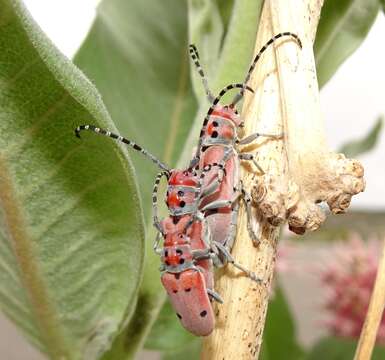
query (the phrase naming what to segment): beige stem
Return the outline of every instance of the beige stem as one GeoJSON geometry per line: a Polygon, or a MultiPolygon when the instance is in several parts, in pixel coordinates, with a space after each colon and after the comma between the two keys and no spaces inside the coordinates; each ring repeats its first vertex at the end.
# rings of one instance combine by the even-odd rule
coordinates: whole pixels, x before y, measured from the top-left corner
{"type": "Polygon", "coordinates": [[[379,326],[385,306],[385,240],[383,250],[377,272],[377,275],[374,287],[364,325],[359,340],[354,359],[357,360],[366,360],[371,358],[372,352],[374,347],[379,326]]]}
{"type": "MultiPolygon", "coordinates": [[[[299,99],[317,95],[312,91],[311,95],[307,94],[309,86],[317,90],[317,82],[315,76],[314,61],[311,50],[322,1],[318,0],[266,0],[261,17],[255,51],[259,50],[264,43],[274,34],[283,31],[297,32],[304,40],[305,62],[301,60],[301,68],[298,70],[299,58],[302,54],[295,42],[284,38],[265,53],[252,76],[251,85],[253,89],[257,89],[255,96],[246,98],[243,113],[246,123],[246,135],[258,131],[258,132],[275,134],[286,133],[285,126],[290,119],[282,117],[293,116],[291,98],[286,99],[279,76],[289,76],[291,82],[299,71],[310,70],[314,76],[310,77],[300,74],[300,83],[296,85],[299,99]],[[277,72],[277,64],[285,63],[285,70],[277,72]]],[[[279,231],[279,227],[274,227],[256,216],[253,225],[260,235],[261,243],[258,249],[254,247],[247,231],[245,208],[241,206],[239,217],[237,237],[232,252],[235,259],[246,267],[255,271],[258,277],[263,278],[263,284],[257,285],[229,265],[222,272],[216,282],[216,290],[224,299],[224,304],[216,306],[217,324],[213,334],[204,340],[201,359],[214,360],[252,359],[257,358],[260,350],[276,254],[276,243],[279,231]]],[[[283,140],[263,139],[257,147],[245,149],[248,151],[257,150],[258,162],[268,175],[285,179],[288,172],[287,156],[283,140]]],[[[246,189],[250,189],[261,175],[245,170],[242,175],[246,189]]],[[[316,114],[307,113],[309,126],[312,126],[312,119],[319,119],[319,109],[315,105],[311,108],[316,114]]],[[[315,120],[314,126],[318,126],[319,120],[315,120]]]]}

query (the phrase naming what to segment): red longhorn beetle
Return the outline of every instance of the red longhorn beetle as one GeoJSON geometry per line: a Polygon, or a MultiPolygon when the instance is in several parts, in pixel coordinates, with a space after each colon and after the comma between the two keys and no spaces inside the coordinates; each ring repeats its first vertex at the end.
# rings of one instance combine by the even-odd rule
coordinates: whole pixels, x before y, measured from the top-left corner
{"type": "MultiPolygon", "coordinates": [[[[159,248],[159,237],[155,243],[154,250],[162,257],[161,280],[168,294],[170,300],[183,326],[189,331],[198,336],[205,336],[211,333],[214,327],[215,321],[210,302],[210,298],[222,303],[220,296],[214,291],[213,264],[221,264],[220,255],[224,255],[226,260],[244,272],[255,281],[259,281],[256,276],[235,262],[227,250],[213,246],[209,227],[204,216],[200,217],[195,214],[189,214],[180,216],[170,216],[160,222],[164,239],[163,249],[159,248]]],[[[199,178],[204,179],[204,171],[199,178]]]]}
{"type": "MultiPolygon", "coordinates": [[[[199,61],[199,55],[195,46],[190,44],[190,53],[201,77],[208,99],[212,103],[204,120],[195,156],[189,166],[202,169],[208,164],[220,161],[225,163],[225,176],[217,187],[215,192],[204,198],[201,204],[204,208],[209,203],[215,210],[206,214],[211,231],[213,244],[221,245],[229,251],[232,247],[235,235],[239,198],[244,199],[248,218],[248,228],[250,236],[257,246],[259,241],[251,226],[251,197],[244,189],[239,177],[240,160],[247,160],[252,161],[262,174],[263,172],[252,154],[239,152],[236,146],[248,144],[261,136],[279,138],[281,135],[275,135],[256,133],[241,139],[238,136],[238,129],[243,127],[243,121],[234,106],[242,99],[252,72],[264,51],[276,40],[284,36],[289,36],[295,39],[298,44],[302,49],[301,42],[297,35],[289,32],[284,32],[275,35],[263,46],[255,57],[248,71],[240,91],[229,105],[222,106],[218,104],[221,98],[230,90],[235,88],[234,84],[229,85],[220,91],[219,95],[215,99],[208,87],[208,83],[199,61]]],[[[217,170],[212,169],[205,178],[203,188],[209,187],[213,179],[217,177],[217,170]]]]}
{"type": "Polygon", "coordinates": [[[173,307],[183,326],[192,333],[198,336],[205,336],[210,334],[214,328],[215,320],[210,301],[210,297],[222,303],[221,297],[213,291],[214,280],[212,260],[204,255],[210,251],[207,244],[208,228],[204,226],[202,221],[192,221],[192,215],[184,215],[180,217],[170,216],[161,222],[164,235],[164,242],[163,249],[155,248],[156,252],[161,255],[162,263],[161,271],[162,271],[161,279],[162,283],[166,290],[173,307]]]}
{"type": "MultiPolygon", "coordinates": [[[[181,216],[187,214],[195,214],[194,217],[202,217],[202,213],[211,210],[215,210],[224,203],[206,204],[202,207],[199,207],[203,197],[215,190],[223,176],[220,171],[215,172],[219,182],[213,180],[208,187],[202,188],[203,179],[205,174],[213,168],[223,169],[222,163],[213,163],[208,165],[198,174],[197,170],[193,169],[182,170],[174,169],[170,169],[153,155],[137,144],[121,136],[100,128],[93,125],[80,125],[75,130],[75,136],[80,137],[80,131],[86,130],[115,139],[128,145],[146,156],[163,170],[156,178],[152,196],[153,206],[153,223],[160,233],[165,235],[157,214],[157,197],[158,187],[161,177],[164,176],[168,179],[168,189],[166,199],[171,216],[181,216]],[[201,212],[198,212],[198,207],[201,208],[201,212]]],[[[226,249],[212,243],[212,255],[217,265],[223,265],[217,260],[220,252],[222,257],[224,257],[231,263],[252,279],[257,280],[254,274],[246,269],[232,258],[226,249]]]]}
{"type": "MultiPolygon", "coordinates": [[[[115,139],[131,146],[144,154],[159,166],[164,171],[156,177],[153,193],[154,224],[163,236],[164,240],[163,250],[159,248],[160,237],[157,237],[154,247],[155,252],[162,256],[161,280],[169,296],[171,302],[185,328],[196,335],[203,336],[208,335],[213,329],[215,322],[210,302],[210,298],[222,303],[221,297],[213,290],[213,264],[223,264],[218,258],[223,257],[255,281],[259,281],[256,276],[234,260],[224,247],[212,245],[210,230],[202,213],[196,211],[204,189],[210,193],[210,188],[215,189],[217,185],[214,180],[208,189],[202,188],[205,175],[213,168],[223,169],[223,165],[214,163],[207,166],[202,170],[171,170],[154,156],[136,144],[118,135],[91,125],[81,125],[75,131],[77,137],[82,130],[89,130],[115,139]],[[162,221],[158,221],[157,210],[157,196],[158,186],[162,176],[166,176],[168,180],[168,192],[166,200],[172,215],[162,221]],[[185,204],[180,202],[185,200],[185,204]]],[[[207,204],[201,211],[212,209],[211,205],[207,204]]],[[[219,170],[217,174],[221,178],[219,170]]]]}

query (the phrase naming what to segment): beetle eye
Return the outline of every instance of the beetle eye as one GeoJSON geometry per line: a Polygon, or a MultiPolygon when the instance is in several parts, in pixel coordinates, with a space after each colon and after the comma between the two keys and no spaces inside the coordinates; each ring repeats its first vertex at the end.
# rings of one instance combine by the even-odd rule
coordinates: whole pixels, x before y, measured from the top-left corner
{"type": "Polygon", "coordinates": [[[178,191],[178,193],[177,193],[179,197],[183,197],[184,196],[184,192],[182,191],[178,191]]]}

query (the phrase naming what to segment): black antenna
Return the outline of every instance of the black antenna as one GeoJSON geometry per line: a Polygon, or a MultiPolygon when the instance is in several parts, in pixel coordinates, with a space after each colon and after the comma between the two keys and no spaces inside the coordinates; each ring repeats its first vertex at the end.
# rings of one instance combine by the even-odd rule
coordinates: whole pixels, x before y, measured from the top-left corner
{"type": "Polygon", "coordinates": [[[75,130],[75,135],[80,139],[80,132],[84,130],[91,131],[104,136],[109,137],[121,142],[130,146],[135,150],[139,151],[157,165],[161,169],[169,173],[170,169],[163,163],[152,154],[135,143],[121,136],[106,130],[100,128],[93,125],[80,125],[75,130]]]}

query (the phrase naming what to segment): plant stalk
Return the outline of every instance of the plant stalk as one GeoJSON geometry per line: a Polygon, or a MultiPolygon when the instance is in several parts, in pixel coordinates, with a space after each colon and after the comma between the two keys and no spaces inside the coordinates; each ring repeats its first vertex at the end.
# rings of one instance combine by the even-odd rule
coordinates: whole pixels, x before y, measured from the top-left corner
{"type": "Polygon", "coordinates": [[[357,360],[363,360],[370,359],[372,354],[375,343],[378,330],[382,317],[385,306],[385,239],[382,254],[378,267],[376,279],[364,325],[361,332],[359,340],[354,359],[357,360]]]}
{"type": "MultiPolygon", "coordinates": [[[[232,252],[233,257],[244,266],[256,273],[263,281],[257,284],[229,265],[219,273],[216,283],[216,290],[224,298],[224,304],[216,307],[217,323],[214,332],[204,340],[201,359],[206,360],[256,359],[260,352],[271,284],[273,277],[279,227],[270,225],[255,212],[252,225],[258,234],[261,242],[258,248],[254,247],[247,230],[247,219],[244,207],[240,207],[237,236],[232,252]]],[[[246,96],[242,114],[245,120],[245,136],[255,132],[274,134],[286,133],[289,111],[295,104],[286,99],[285,89],[282,89],[282,76],[286,76],[284,71],[278,67],[281,62],[289,69],[291,81],[297,76],[297,71],[313,69],[315,75],[315,68],[312,48],[316,29],[322,4],[322,0],[267,0],[264,4],[255,47],[255,53],[276,33],[286,31],[297,33],[300,37],[305,39],[301,51],[295,42],[287,38],[277,42],[264,54],[256,68],[249,84],[256,91],[254,96],[246,96]],[[306,51],[308,63],[302,63],[299,70],[298,65],[302,50],[306,51]]],[[[255,153],[259,164],[270,177],[287,178],[289,167],[284,139],[263,139],[255,145],[246,147],[245,151],[255,153]]],[[[241,177],[246,189],[251,189],[260,176],[256,169],[244,166],[241,177]]],[[[307,83],[303,82],[301,92],[296,95],[304,100],[308,97],[309,85],[318,90],[317,78],[306,77],[307,83]]],[[[314,111],[319,111],[315,105],[314,111]]]]}

